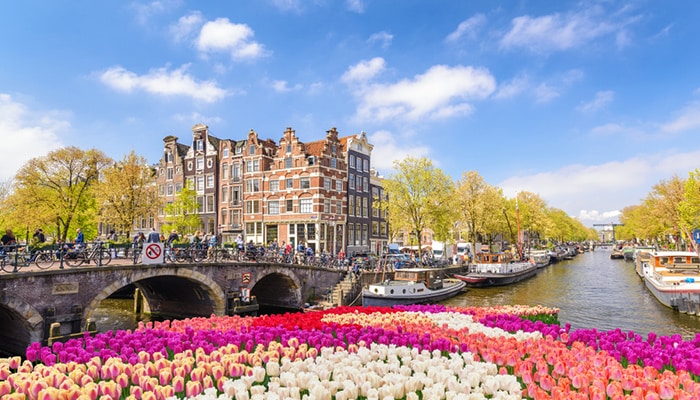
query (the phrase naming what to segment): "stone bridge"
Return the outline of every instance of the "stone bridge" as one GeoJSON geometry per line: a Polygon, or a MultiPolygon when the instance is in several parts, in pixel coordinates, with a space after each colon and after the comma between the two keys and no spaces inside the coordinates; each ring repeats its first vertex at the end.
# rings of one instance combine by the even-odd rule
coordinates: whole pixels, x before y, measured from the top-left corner
{"type": "Polygon", "coordinates": [[[142,305],[142,312],[169,318],[184,318],[188,317],[233,314],[243,289],[248,289],[260,305],[293,309],[299,309],[317,293],[324,293],[342,280],[343,272],[335,269],[322,269],[301,265],[254,263],[205,263],[199,264],[113,265],[98,267],[85,266],[74,268],[4,274],[0,274],[0,352],[22,355],[31,342],[47,342],[49,337],[75,335],[85,330],[91,315],[104,299],[130,288],[137,294],[135,304],[142,305]]]}

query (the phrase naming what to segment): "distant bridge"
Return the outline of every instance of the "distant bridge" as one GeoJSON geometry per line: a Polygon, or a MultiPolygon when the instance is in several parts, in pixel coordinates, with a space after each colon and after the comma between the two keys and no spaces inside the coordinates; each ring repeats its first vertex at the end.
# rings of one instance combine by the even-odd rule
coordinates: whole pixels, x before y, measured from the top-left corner
{"type": "Polygon", "coordinates": [[[142,300],[142,312],[172,318],[233,314],[243,289],[248,289],[261,305],[297,309],[319,292],[328,290],[338,283],[344,275],[343,271],[302,265],[242,262],[233,264],[228,263],[179,264],[86,266],[74,268],[26,272],[0,275],[0,351],[12,354],[22,354],[31,342],[46,342],[50,335],[70,336],[85,330],[91,315],[103,300],[132,285],[142,300]]]}

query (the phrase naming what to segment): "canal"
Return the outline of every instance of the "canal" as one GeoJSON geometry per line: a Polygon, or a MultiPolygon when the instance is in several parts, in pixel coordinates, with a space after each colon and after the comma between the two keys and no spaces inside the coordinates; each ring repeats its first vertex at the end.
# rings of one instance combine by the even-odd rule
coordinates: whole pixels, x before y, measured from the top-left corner
{"type": "MultiPolygon", "coordinates": [[[[571,323],[572,329],[593,328],[604,331],[620,328],[624,331],[633,331],[645,336],[650,332],[655,332],[659,335],[681,334],[687,340],[700,331],[700,317],[681,314],[662,305],[652,296],[634,270],[633,263],[622,260],[610,260],[610,250],[598,249],[594,251],[583,253],[573,259],[550,265],[540,270],[535,277],[509,286],[490,288],[474,288],[463,294],[443,302],[443,304],[462,306],[524,305],[553,307],[560,309],[559,318],[561,324],[571,323]]],[[[118,329],[131,329],[137,324],[133,311],[133,300],[106,299],[92,315],[99,331],[118,329]]]]}
{"type": "Polygon", "coordinates": [[[686,339],[693,337],[700,331],[700,317],[683,314],[661,305],[645,286],[643,281],[635,272],[633,263],[625,260],[610,260],[610,250],[599,249],[581,254],[572,259],[552,264],[540,270],[535,277],[510,286],[479,289],[475,288],[457,297],[444,301],[444,304],[463,306],[527,305],[534,306],[538,305],[560,309],[559,318],[561,325],[571,323],[572,329],[593,328],[604,331],[620,328],[624,331],[633,331],[644,336],[651,332],[663,335],[681,334],[686,339]]]}

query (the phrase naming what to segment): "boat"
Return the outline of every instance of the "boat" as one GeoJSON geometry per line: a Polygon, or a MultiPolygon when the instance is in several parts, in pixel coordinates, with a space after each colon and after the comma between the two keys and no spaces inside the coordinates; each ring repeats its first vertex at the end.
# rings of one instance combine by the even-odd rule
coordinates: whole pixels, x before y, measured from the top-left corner
{"type": "Polygon", "coordinates": [[[537,268],[542,268],[548,266],[551,262],[551,258],[550,254],[548,250],[531,250],[529,253],[529,257],[532,262],[534,262],[537,268]]]}
{"type": "Polygon", "coordinates": [[[614,247],[613,248],[610,257],[610,259],[624,259],[624,255],[622,249],[616,246],[614,247]]]}
{"type": "Polygon", "coordinates": [[[515,283],[534,276],[537,272],[538,268],[534,261],[528,260],[514,260],[512,254],[507,252],[501,252],[497,253],[476,253],[474,263],[467,267],[466,273],[462,274],[453,274],[453,277],[460,280],[465,283],[467,287],[480,287],[501,286],[515,283]]]}
{"type": "Polygon", "coordinates": [[[696,252],[682,251],[657,251],[650,254],[649,261],[643,264],[643,275],[646,286],[659,302],[680,312],[696,315],[700,315],[700,257],[696,252]]]}
{"type": "Polygon", "coordinates": [[[362,306],[389,306],[401,304],[418,304],[433,303],[453,297],[462,292],[466,284],[460,280],[440,277],[441,269],[431,268],[403,268],[395,271],[393,279],[388,279],[378,283],[368,285],[362,292],[362,306]]]}
{"type": "Polygon", "coordinates": [[[622,252],[624,260],[627,261],[634,261],[635,247],[631,246],[626,246],[622,248],[622,252]]]}
{"type": "Polygon", "coordinates": [[[635,250],[633,260],[635,266],[635,270],[641,279],[644,277],[643,272],[643,268],[644,264],[649,262],[652,253],[656,251],[656,247],[636,247],[635,250]]]}

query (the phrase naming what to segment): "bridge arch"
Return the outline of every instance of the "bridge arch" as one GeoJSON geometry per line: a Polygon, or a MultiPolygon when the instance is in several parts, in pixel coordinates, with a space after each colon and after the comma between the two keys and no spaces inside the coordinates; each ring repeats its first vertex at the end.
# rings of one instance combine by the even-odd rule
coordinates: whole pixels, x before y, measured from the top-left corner
{"type": "Polygon", "coordinates": [[[199,272],[189,269],[173,268],[169,271],[150,269],[143,269],[131,272],[115,279],[94,296],[86,308],[84,316],[88,318],[100,304],[100,302],[121,289],[132,284],[138,288],[146,301],[147,310],[167,316],[208,316],[212,314],[224,315],[226,305],[226,295],[220,285],[208,276],[199,272]]]}
{"type": "Polygon", "coordinates": [[[274,266],[266,269],[256,276],[250,283],[251,291],[251,295],[256,296],[258,303],[262,305],[296,308],[301,307],[302,303],[302,289],[305,283],[300,281],[298,277],[288,269],[274,266]]]}
{"type": "Polygon", "coordinates": [[[3,328],[0,332],[0,339],[3,343],[3,350],[11,352],[13,354],[23,354],[28,343],[42,340],[42,331],[44,319],[38,311],[33,307],[25,302],[15,298],[2,296],[0,299],[0,324],[3,328]]]}

